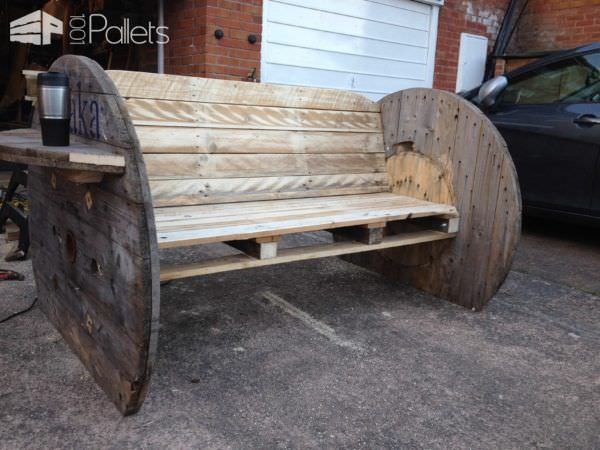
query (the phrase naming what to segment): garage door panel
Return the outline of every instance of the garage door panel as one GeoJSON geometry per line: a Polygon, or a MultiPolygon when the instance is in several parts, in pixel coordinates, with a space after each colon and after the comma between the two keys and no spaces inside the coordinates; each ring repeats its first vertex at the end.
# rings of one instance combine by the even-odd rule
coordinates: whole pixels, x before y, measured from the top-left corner
{"type": "Polygon", "coordinates": [[[408,2],[400,0],[396,0],[396,6],[392,6],[367,0],[329,0],[325,1],[321,0],[277,0],[277,2],[290,5],[294,5],[319,11],[333,13],[352,17],[365,18],[369,20],[412,28],[427,31],[429,27],[429,16],[428,11],[424,13],[407,8],[406,5],[410,6],[412,2],[408,2]]]}
{"type": "Polygon", "coordinates": [[[270,83],[291,84],[342,89],[362,93],[375,101],[389,93],[413,87],[431,87],[433,80],[438,13],[439,6],[410,0],[264,0],[263,43],[261,57],[262,81],[270,83]]]}
{"type": "Polygon", "coordinates": [[[428,52],[427,48],[388,42],[366,38],[343,35],[337,33],[321,31],[280,24],[271,23],[268,43],[287,45],[319,50],[386,59],[398,61],[421,63],[427,63],[428,52]]]}
{"type": "Polygon", "coordinates": [[[268,82],[278,84],[298,85],[307,86],[319,86],[321,87],[339,89],[339,86],[345,86],[345,90],[353,91],[364,95],[373,100],[377,100],[387,93],[415,87],[423,87],[426,85],[425,81],[418,82],[418,81],[387,77],[383,77],[340,72],[336,72],[324,70],[274,64],[269,67],[270,75],[268,82]]]}
{"type": "Polygon", "coordinates": [[[409,63],[398,61],[394,61],[356,55],[340,54],[335,58],[328,58],[328,53],[323,51],[276,44],[271,44],[266,51],[266,60],[270,63],[285,64],[290,61],[301,61],[304,67],[337,71],[350,72],[357,74],[365,74],[396,77],[398,73],[402,73],[403,77],[421,81],[426,80],[426,65],[419,63],[409,63]]]}
{"type": "Polygon", "coordinates": [[[276,23],[291,25],[323,31],[327,31],[374,39],[378,39],[403,44],[419,45],[425,48],[428,44],[428,31],[381,23],[312,9],[274,2],[269,5],[269,20],[276,23]]]}
{"type": "MultiPolygon", "coordinates": [[[[418,12],[424,14],[430,14],[430,6],[418,1],[406,0],[369,0],[370,2],[395,7],[401,9],[405,9],[411,11],[418,12]]],[[[293,0],[297,3],[302,0],[293,0]]],[[[432,2],[435,3],[435,0],[432,2]]]]}

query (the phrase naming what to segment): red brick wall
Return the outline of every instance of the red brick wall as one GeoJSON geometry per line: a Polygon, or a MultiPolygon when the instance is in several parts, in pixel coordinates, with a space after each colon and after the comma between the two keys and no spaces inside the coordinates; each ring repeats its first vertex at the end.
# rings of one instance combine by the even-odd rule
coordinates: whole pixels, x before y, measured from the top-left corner
{"type": "MultiPolygon", "coordinates": [[[[170,29],[171,43],[166,46],[165,71],[171,73],[241,80],[256,68],[256,78],[259,79],[262,24],[262,0],[170,0],[165,4],[166,24],[170,29]],[[213,36],[216,29],[222,29],[225,35],[220,41],[213,36]],[[253,45],[247,41],[249,33],[258,36],[258,42],[253,45]]],[[[600,0],[530,0],[529,7],[513,40],[511,51],[529,51],[566,48],[600,39],[600,0]]],[[[447,0],[440,9],[434,82],[434,87],[454,91],[458,66],[458,58],[461,32],[465,32],[488,37],[491,49],[510,0],[447,0]]],[[[501,62],[497,72],[502,72],[503,67],[501,62]]]]}
{"type": "Polygon", "coordinates": [[[165,25],[169,27],[170,42],[165,47],[165,73],[200,76],[206,76],[205,64],[206,20],[206,5],[202,2],[191,0],[172,0],[165,3],[165,25]]]}
{"type": "Polygon", "coordinates": [[[506,10],[509,0],[446,0],[444,5],[440,9],[437,43],[434,83],[434,88],[455,91],[460,41],[460,34],[464,32],[488,37],[490,49],[493,45],[506,10]]]}
{"type": "Polygon", "coordinates": [[[262,22],[262,0],[195,0],[177,0],[168,2],[165,6],[165,23],[169,28],[171,42],[166,46],[165,71],[169,73],[238,80],[247,78],[255,67],[257,77],[259,77],[262,22]],[[258,41],[254,44],[250,44],[247,36],[251,34],[257,35],[258,41]],[[219,40],[213,35],[218,28],[224,32],[224,37],[219,40]]]}
{"type": "Polygon", "coordinates": [[[528,8],[521,20],[514,39],[509,48],[510,53],[567,49],[600,40],[600,0],[530,0],[528,8]]]}

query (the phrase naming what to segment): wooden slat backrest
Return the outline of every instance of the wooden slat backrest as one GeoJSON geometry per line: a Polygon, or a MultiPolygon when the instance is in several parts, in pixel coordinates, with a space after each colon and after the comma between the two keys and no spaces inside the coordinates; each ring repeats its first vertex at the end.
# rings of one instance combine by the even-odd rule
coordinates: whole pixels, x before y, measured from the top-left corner
{"type": "Polygon", "coordinates": [[[337,90],[263,84],[145,73],[108,71],[125,102],[141,143],[155,206],[191,205],[381,192],[387,191],[383,138],[379,105],[357,94],[337,90]]]}

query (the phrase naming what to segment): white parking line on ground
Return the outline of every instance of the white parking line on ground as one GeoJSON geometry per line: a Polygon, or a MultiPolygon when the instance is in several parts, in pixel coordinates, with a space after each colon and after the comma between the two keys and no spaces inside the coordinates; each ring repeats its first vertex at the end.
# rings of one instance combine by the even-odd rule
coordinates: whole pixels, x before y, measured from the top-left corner
{"type": "Polygon", "coordinates": [[[326,324],[314,318],[310,315],[291,304],[279,296],[269,291],[262,292],[262,297],[269,301],[273,305],[278,307],[286,313],[296,318],[315,331],[319,334],[325,337],[333,343],[339,346],[349,348],[356,351],[363,351],[363,348],[359,345],[353,342],[341,338],[336,334],[335,330],[326,324]]]}

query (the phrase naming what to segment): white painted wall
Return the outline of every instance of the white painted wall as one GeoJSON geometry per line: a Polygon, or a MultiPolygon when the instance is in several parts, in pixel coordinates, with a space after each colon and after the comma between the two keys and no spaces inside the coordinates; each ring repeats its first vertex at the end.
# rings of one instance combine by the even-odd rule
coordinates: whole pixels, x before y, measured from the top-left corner
{"type": "Polygon", "coordinates": [[[439,5],[442,1],[436,0],[421,2],[410,0],[264,0],[262,60],[261,64],[262,82],[327,87],[355,91],[376,100],[389,93],[412,87],[431,87],[433,83],[439,5]]]}
{"type": "Polygon", "coordinates": [[[484,77],[488,45],[488,39],[483,36],[461,33],[459,57],[456,87],[456,92],[467,91],[479,86],[482,82],[484,77]]]}

